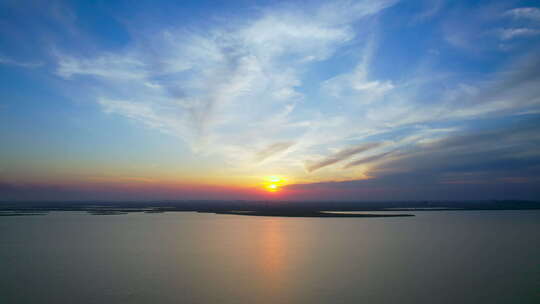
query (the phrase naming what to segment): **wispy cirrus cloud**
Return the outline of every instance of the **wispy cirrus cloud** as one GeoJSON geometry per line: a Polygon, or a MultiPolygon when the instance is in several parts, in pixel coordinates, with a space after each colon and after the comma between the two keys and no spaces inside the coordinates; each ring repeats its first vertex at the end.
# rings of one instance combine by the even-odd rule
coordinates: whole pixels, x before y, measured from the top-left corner
{"type": "Polygon", "coordinates": [[[149,3],[82,6],[67,2],[3,1],[0,10],[5,13],[0,21],[0,72],[5,80],[1,109],[8,126],[0,132],[9,150],[2,172],[4,176],[46,176],[62,163],[62,180],[70,180],[68,172],[79,170],[88,177],[97,169],[88,164],[107,163],[112,155],[126,154],[126,161],[111,164],[111,170],[123,171],[118,176],[133,176],[157,180],[202,182],[205,178],[219,184],[254,183],[260,177],[274,174],[287,177],[288,182],[340,189],[371,191],[390,196],[416,188],[456,190],[459,185],[533,185],[538,173],[538,115],[540,111],[540,9],[532,3],[506,2],[341,0],[333,1],[265,1],[250,5],[229,3],[217,6],[204,2],[165,5],[149,3]],[[85,155],[63,164],[63,133],[78,132],[69,122],[77,120],[88,136],[71,136],[68,140],[85,155]],[[25,142],[28,126],[36,125],[34,119],[43,120],[35,132],[43,139],[56,134],[61,139],[41,150],[39,141],[25,142]],[[130,161],[141,164],[137,170],[130,167],[130,161]],[[89,146],[100,151],[89,156],[89,146]],[[159,167],[149,166],[159,157],[159,167]],[[123,140],[130,144],[117,146],[123,140]]]}
{"type": "Polygon", "coordinates": [[[37,68],[42,66],[45,64],[42,62],[22,61],[17,60],[1,55],[0,56],[0,65],[9,65],[16,66],[24,68],[37,68]]]}
{"type": "Polygon", "coordinates": [[[503,13],[507,16],[510,16],[515,18],[524,19],[528,19],[536,21],[540,21],[540,9],[536,7],[520,7],[516,8],[510,9],[503,13]]]}
{"type": "Polygon", "coordinates": [[[507,28],[505,29],[501,29],[500,31],[500,35],[501,39],[506,40],[513,39],[519,37],[523,37],[539,35],[540,33],[540,29],[524,28],[507,28]]]}
{"type": "MultiPolygon", "coordinates": [[[[181,139],[196,153],[218,155],[237,168],[245,168],[246,173],[257,166],[270,166],[299,176],[306,174],[313,176],[319,169],[346,161],[345,165],[333,170],[355,172],[361,168],[376,168],[380,164],[403,157],[402,150],[415,150],[427,142],[447,137],[445,132],[425,132],[445,123],[449,130],[475,119],[489,119],[533,111],[539,107],[538,58],[535,52],[520,52],[505,65],[474,78],[464,78],[457,71],[446,71],[437,66],[437,51],[430,52],[429,58],[418,63],[422,67],[399,76],[380,72],[377,68],[380,54],[387,51],[378,29],[381,25],[376,21],[396,3],[392,1],[337,1],[326,4],[309,5],[302,7],[291,5],[266,8],[251,16],[195,30],[181,27],[157,28],[139,32],[133,29],[134,40],[119,50],[108,50],[91,56],[59,51],[55,53],[57,64],[56,75],[73,82],[90,79],[99,86],[95,98],[106,113],[122,116],[181,139]],[[335,147],[352,147],[335,152],[335,147]],[[345,59],[349,64],[333,65],[345,59]]],[[[502,8],[489,13],[472,11],[462,24],[480,24],[478,31],[468,32],[458,25],[462,20],[455,18],[441,25],[447,42],[463,50],[476,39],[487,39],[490,45],[527,35],[514,32],[516,24],[508,24],[508,34],[491,35],[484,27],[497,18],[531,18],[535,10],[506,10],[502,8]]],[[[429,16],[439,12],[442,2],[425,13],[429,16]]]]}
{"type": "Polygon", "coordinates": [[[447,199],[487,199],[492,196],[501,199],[535,199],[537,195],[537,188],[540,184],[540,157],[538,125],[534,120],[525,120],[510,128],[500,128],[466,133],[455,132],[432,141],[382,153],[356,160],[346,165],[353,167],[369,163],[374,164],[369,178],[345,181],[337,181],[291,185],[290,189],[295,193],[314,192],[319,194],[318,199],[340,199],[370,199],[391,200],[399,198],[403,200],[432,199],[443,197],[447,199]]]}
{"type": "Polygon", "coordinates": [[[395,152],[393,151],[389,151],[391,152],[387,152],[367,157],[355,160],[346,164],[343,168],[346,169],[365,164],[373,163],[383,159],[393,154],[395,152]]]}
{"type": "MultiPolygon", "coordinates": [[[[278,134],[285,139],[308,125],[292,115],[299,102],[305,102],[305,94],[301,89],[304,70],[331,57],[340,48],[357,38],[352,26],[355,22],[373,15],[391,5],[394,1],[356,2],[340,1],[303,10],[290,7],[264,10],[258,17],[231,25],[226,29],[215,29],[202,33],[176,29],[159,30],[150,37],[138,37],[143,43],[134,45],[120,53],[106,53],[92,57],[79,57],[58,52],[58,75],[72,81],[76,77],[92,77],[104,83],[107,90],[100,95],[99,102],[107,113],[114,113],[140,121],[146,125],[180,137],[197,150],[216,150],[228,145],[236,145],[245,140],[257,142],[261,139],[279,141],[278,134]],[[259,130],[255,136],[253,129],[259,130]]],[[[356,90],[378,90],[387,85],[364,81],[354,83],[356,90]]]]}
{"type": "Polygon", "coordinates": [[[388,80],[382,81],[369,78],[369,66],[372,60],[373,54],[375,51],[375,42],[373,38],[368,37],[367,42],[363,50],[361,59],[352,72],[339,75],[325,81],[322,85],[322,91],[335,98],[343,99],[344,98],[354,98],[356,102],[368,103],[381,98],[386,93],[395,87],[391,81],[388,80]]]}
{"type": "Polygon", "coordinates": [[[342,161],[349,159],[355,155],[362,153],[381,146],[383,143],[367,143],[356,146],[350,147],[343,149],[320,160],[315,162],[310,162],[306,163],[305,167],[308,172],[313,172],[324,167],[329,166],[342,161]]]}
{"type": "Polygon", "coordinates": [[[147,78],[146,64],[137,58],[132,56],[123,54],[117,55],[108,54],[93,58],[76,58],[71,56],[59,55],[58,68],[56,72],[59,76],[66,78],[70,78],[75,75],[85,75],[92,76],[109,80],[124,81],[143,79],[147,78]]]}
{"type": "Polygon", "coordinates": [[[255,156],[256,161],[259,162],[263,161],[271,156],[285,151],[293,145],[294,145],[294,142],[275,142],[277,143],[273,143],[261,150],[256,153],[255,156]]]}

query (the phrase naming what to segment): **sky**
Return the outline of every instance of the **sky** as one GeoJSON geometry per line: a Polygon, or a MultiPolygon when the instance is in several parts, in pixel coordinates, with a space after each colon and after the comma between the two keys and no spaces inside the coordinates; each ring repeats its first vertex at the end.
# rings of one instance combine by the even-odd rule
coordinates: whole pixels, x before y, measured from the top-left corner
{"type": "Polygon", "coordinates": [[[0,200],[181,200],[185,199],[292,200],[443,200],[540,199],[540,5],[535,1],[374,1],[60,1],[0,0],[0,200]]]}

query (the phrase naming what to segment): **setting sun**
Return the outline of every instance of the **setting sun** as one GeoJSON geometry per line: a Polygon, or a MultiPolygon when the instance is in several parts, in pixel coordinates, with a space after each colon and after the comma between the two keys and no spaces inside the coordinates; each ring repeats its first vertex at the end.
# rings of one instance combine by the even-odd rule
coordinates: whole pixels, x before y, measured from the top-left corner
{"type": "Polygon", "coordinates": [[[268,191],[271,192],[276,192],[280,190],[280,187],[284,185],[285,181],[283,178],[276,176],[270,176],[265,178],[264,188],[268,191]]]}
{"type": "Polygon", "coordinates": [[[266,188],[268,191],[273,192],[278,191],[278,186],[274,184],[269,184],[271,185],[267,185],[266,188]]]}

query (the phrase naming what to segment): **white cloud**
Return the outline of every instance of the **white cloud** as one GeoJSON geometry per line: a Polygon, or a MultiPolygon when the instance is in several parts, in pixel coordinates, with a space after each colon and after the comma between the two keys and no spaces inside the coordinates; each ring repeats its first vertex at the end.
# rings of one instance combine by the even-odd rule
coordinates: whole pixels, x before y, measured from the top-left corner
{"type": "Polygon", "coordinates": [[[499,30],[500,38],[503,40],[507,40],[516,38],[521,37],[527,37],[534,36],[540,34],[540,30],[536,29],[528,28],[507,28],[499,30]]]}
{"type": "Polygon", "coordinates": [[[391,81],[368,80],[367,73],[363,66],[358,66],[353,73],[340,75],[326,81],[323,85],[323,90],[328,94],[334,97],[339,98],[347,97],[356,99],[359,102],[366,103],[374,100],[378,98],[394,88],[394,86],[391,81]]]}
{"type": "Polygon", "coordinates": [[[20,61],[0,55],[0,65],[10,65],[17,66],[25,68],[35,68],[43,66],[44,62],[32,62],[20,61]]]}
{"type": "MultiPolygon", "coordinates": [[[[57,75],[71,79],[78,75],[92,77],[105,83],[105,91],[101,90],[100,103],[106,112],[119,114],[181,138],[194,148],[220,153],[227,150],[236,150],[230,146],[243,145],[248,141],[259,147],[264,142],[283,142],[306,131],[313,125],[302,119],[291,117],[297,103],[304,102],[304,93],[298,90],[302,85],[302,73],[310,64],[330,58],[339,49],[355,37],[351,22],[376,13],[393,3],[390,1],[372,1],[354,2],[344,1],[326,5],[313,9],[284,10],[278,9],[263,11],[259,18],[243,21],[224,29],[202,32],[191,32],[181,29],[170,29],[153,34],[151,38],[139,37],[139,43],[119,53],[100,54],[93,58],[83,58],[64,54],[58,55],[57,75]]],[[[361,79],[351,80],[355,90],[383,91],[391,87],[388,83],[361,79]]]]}
{"type": "MultiPolygon", "coordinates": [[[[105,112],[120,115],[182,139],[197,153],[217,154],[234,164],[236,170],[253,171],[254,166],[270,166],[304,173],[304,161],[327,159],[334,146],[347,147],[361,145],[373,137],[391,134],[384,144],[355,160],[353,154],[344,156],[350,161],[364,164],[382,159],[371,153],[386,153],[405,146],[422,144],[441,136],[445,132],[429,132],[424,129],[405,130],[415,125],[459,121],[481,117],[487,114],[529,110],[540,102],[531,93],[538,82],[534,77],[511,72],[511,67],[487,80],[472,83],[450,77],[439,78],[433,70],[425,69],[405,79],[377,79],[371,68],[376,54],[376,36],[359,36],[355,31],[354,22],[375,14],[392,3],[387,1],[345,2],[327,4],[314,9],[294,10],[266,10],[257,18],[234,23],[225,28],[196,33],[177,28],[155,33],[150,37],[138,37],[137,43],[120,52],[100,54],[91,59],[59,54],[57,75],[77,81],[78,76],[91,77],[101,83],[98,100],[105,112]],[[335,74],[325,81],[314,82],[310,72],[327,66],[328,62],[341,56],[342,47],[352,47],[360,59],[347,70],[335,74]],[[404,131],[401,136],[391,135],[394,131],[404,131]]],[[[345,166],[354,170],[357,165],[345,166]]],[[[514,68],[520,72],[528,69],[514,68]]]]}
{"type": "Polygon", "coordinates": [[[414,22],[421,22],[430,19],[439,13],[444,6],[444,0],[428,0],[430,1],[425,1],[425,6],[424,10],[419,13],[418,15],[414,16],[413,21],[414,22]]]}
{"type": "Polygon", "coordinates": [[[117,113],[142,123],[149,127],[158,129],[164,132],[179,136],[190,136],[189,127],[185,119],[179,119],[179,115],[183,113],[167,107],[157,107],[151,103],[137,102],[129,100],[114,100],[102,98],[98,100],[106,113],[117,113]]]}
{"type": "Polygon", "coordinates": [[[369,38],[363,51],[363,55],[361,60],[352,72],[339,75],[325,81],[322,86],[323,91],[336,98],[347,98],[359,103],[368,103],[381,97],[386,93],[394,88],[394,84],[390,81],[386,80],[385,81],[373,80],[369,78],[369,69],[375,48],[375,43],[373,38],[369,38]]]}
{"type": "Polygon", "coordinates": [[[57,74],[62,77],[69,78],[75,75],[87,75],[105,78],[111,80],[125,80],[144,79],[146,76],[145,64],[132,56],[122,54],[118,55],[109,54],[94,58],[89,59],[83,58],[78,58],[62,55],[58,55],[58,63],[57,74]]]}
{"type": "Polygon", "coordinates": [[[540,9],[535,7],[519,7],[521,8],[516,8],[509,10],[505,12],[505,15],[514,17],[515,18],[522,18],[529,19],[537,21],[540,21],[540,9]]]}

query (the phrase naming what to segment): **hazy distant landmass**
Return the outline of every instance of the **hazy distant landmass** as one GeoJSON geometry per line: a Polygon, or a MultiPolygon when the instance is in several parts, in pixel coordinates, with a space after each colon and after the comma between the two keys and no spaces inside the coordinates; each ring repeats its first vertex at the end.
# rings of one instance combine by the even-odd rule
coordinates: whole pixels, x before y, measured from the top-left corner
{"type": "Polygon", "coordinates": [[[301,211],[279,210],[267,210],[265,211],[224,211],[214,212],[217,214],[243,215],[248,216],[267,216],[290,217],[322,217],[345,218],[356,218],[379,217],[402,217],[415,216],[411,214],[368,214],[342,213],[319,211],[301,211]]]}
{"type": "Polygon", "coordinates": [[[41,215],[45,215],[49,213],[46,211],[36,211],[38,212],[32,211],[13,211],[9,210],[5,211],[1,210],[3,211],[0,211],[0,216],[22,216],[41,215]]]}
{"type": "Polygon", "coordinates": [[[405,214],[346,214],[334,212],[357,211],[381,211],[390,212],[405,211],[478,210],[517,210],[540,209],[540,202],[534,201],[495,200],[491,201],[404,201],[382,202],[345,202],[281,201],[214,201],[163,201],[141,202],[14,202],[5,201],[0,203],[0,216],[41,215],[51,211],[74,211],[87,212],[94,215],[119,215],[134,212],[154,213],[169,212],[206,212],[224,214],[261,216],[312,217],[372,217],[409,216],[405,214]]]}

